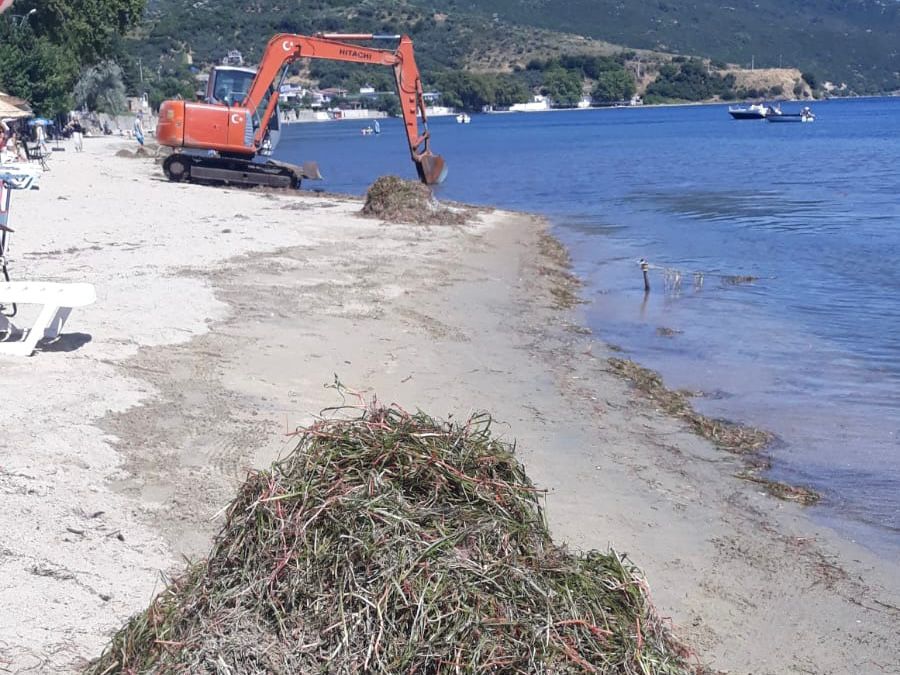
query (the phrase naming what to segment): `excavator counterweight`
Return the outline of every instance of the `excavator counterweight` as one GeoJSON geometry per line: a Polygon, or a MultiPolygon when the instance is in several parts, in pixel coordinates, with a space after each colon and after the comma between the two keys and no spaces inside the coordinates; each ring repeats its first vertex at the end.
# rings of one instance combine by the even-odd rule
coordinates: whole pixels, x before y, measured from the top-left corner
{"type": "Polygon", "coordinates": [[[205,102],[166,101],[161,105],[157,133],[158,143],[174,149],[162,167],[172,181],[189,180],[296,188],[302,179],[322,178],[313,162],[301,167],[265,158],[274,148],[279,132],[278,109],[279,77],[290,63],[301,58],[325,59],[392,67],[411,158],[421,181],[428,185],[438,184],[446,178],[447,168],[442,157],[432,153],[421,80],[414,58],[412,42],[408,36],[393,36],[322,34],[315,36],[279,34],[270,39],[257,71],[240,68],[218,67],[211,74],[205,102]],[[396,50],[375,49],[348,42],[388,38],[400,39],[396,50]]]}

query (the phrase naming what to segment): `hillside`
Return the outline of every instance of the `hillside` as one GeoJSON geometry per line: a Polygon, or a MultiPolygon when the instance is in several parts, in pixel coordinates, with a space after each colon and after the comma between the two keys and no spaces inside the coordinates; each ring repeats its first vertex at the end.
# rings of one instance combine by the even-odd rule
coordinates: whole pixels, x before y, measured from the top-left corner
{"type": "Polygon", "coordinates": [[[481,43],[510,38],[520,43],[534,33],[533,29],[497,21],[467,12],[442,15],[406,0],[363,0],[359,2],[344,0],[280,0],[276,2],[225,0],[149,0],[144,27],[133,47],[140,56],[153,58],[160,54],[189,51],[195,61],[206,63],[217,61],[230,49],[239,49],[250,62],[257,59],[270,36],[279,32],[310,34],[318,32],[361,32],[408,33],[416,39],[417,59],[422,70],[458,68],[481,43]]]}
{"type": "Polygon", "coordinates": [[[751,61],[758,67],[792,66],[814,73],[820,80],[844,84],[857,93],[900,90],[900,3],[892,0],[812,0],[802,3],[788,3],[781,0],[658,0],[623,3],[616,0],[415,0],[421,7],[439,7],[441,11],[479,14],[487,19],[512,20],[518,23],[584,35],[631,47],[702,56],[750,67],[751,61]]]}
{"type": "MultiPolygon", "coordinates": [[[[417,4],[418,0],[364,0],[360,2],[283,0],[274,6],[263,2],[150,0],[141,30],[128,41],[134,59],[129,72],[131,89],[150,89],[153,102],[178,94],[192,96],[192,71],[219,60],[232,49],[239,49],[249,64],[255,62],[271,35],[278,32],[314,33],[318,31],[408,33],[415,39],[417,59],[427,85],[444,92],[444,103],[468,110],[480,110],[484,105],[502,106],[527,100],[534,93],[547,94],[560,105],[574,105],[587,94],[602,102],[628,99],[633,93],[646,94],[651,102],[706,100],[810,95],[798,71],[766,70],[747,78],[736,65],[647,50],[633,49],[580,35],[520,24],[480,12],[456,10],[435,13],[432,5],[417,4]]],[[[393,88],[387,70],[323,61],[296,64],[290,77],[294,82],[355,90],[365,82],[380,91],[393,88]]]]}
{"type": "MultiPolygon", "coordinates": [[[[427,87],[443,92],[446,104],[471,110],[520,102],[539,92],[565,108],[590,95],[601,104],[625,100],[636,92],[653,102],[698,101],[900,92],[900,0],[813,0],[800,6],[777,0],[729,0],[730,5],[713,5],[711,0],[657,0],[618,5],[609,0],[259,0],[112,0],[86,5],[80,0],[18,0],[17,11],[0,17],[0,87],[31,102],[42,115],[54,115],[84,104],[73,96],[76,82],[90,66],[109,59],[122,68],[127,95],[147,95],[154,106],[166,98],[195,96],[198,72],[237,49],[248,63],[255,63],[271,35],[278,33],[354,32],[409,33],[415,41],[417,58],[427,87]]],[[[366,83],[381,91],[392,89],[390,74],[345,64],[303,61],[290,74],[301,83],[356,91],[366,83]]],[[[380,109],[395,113],[396,103],[383,98],[380,109]]]]}

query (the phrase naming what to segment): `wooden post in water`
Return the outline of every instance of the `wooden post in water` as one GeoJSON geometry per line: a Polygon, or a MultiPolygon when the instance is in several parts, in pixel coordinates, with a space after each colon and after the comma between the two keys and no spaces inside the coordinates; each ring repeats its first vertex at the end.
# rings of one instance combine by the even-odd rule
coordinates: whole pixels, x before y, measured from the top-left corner
{"type": "Polygon", "coordinates": [[[649,267],[649,263],[645,259],[641,259],[638,264],[640,264],[643,276],[645,294],[650,291],[649,275],[648,276],[649,267]]]}

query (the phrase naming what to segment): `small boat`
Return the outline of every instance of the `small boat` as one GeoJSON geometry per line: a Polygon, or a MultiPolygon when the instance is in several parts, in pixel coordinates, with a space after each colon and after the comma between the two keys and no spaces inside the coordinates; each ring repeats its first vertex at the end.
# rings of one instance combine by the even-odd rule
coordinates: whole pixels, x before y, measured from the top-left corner
{"type": "Polygon", "coordinates": [[[456,116],[456,120],[458,124],[471,124],[471,117],[465,113],[461,113],[456,116]]]}
{"type": "Polygon", "coordinates": [[[773,114],[779,114],[780,110],[776,107],[760,104],[753,104],[749,106],[729,106],[728,111],[732,118],[738,120],[747,120],[752,119],[757,120],[764,119],[773,114]]]}
{"type": "Polygon", "coordinates": [[[798,113],[782,113],[777,115],[773,115],[766,118],[768,122],[787,123],[810,123],[815,121],[815,116],[809,107],[805,107],[798,113]]]}
{"type": "Polygon", "coordinates": [[[374,135],[379,135],[381,132],[381,128],[378,120],[374,120],[374,126],[369,126],[361,129],[361,133],[365,136],[374,135]]]}

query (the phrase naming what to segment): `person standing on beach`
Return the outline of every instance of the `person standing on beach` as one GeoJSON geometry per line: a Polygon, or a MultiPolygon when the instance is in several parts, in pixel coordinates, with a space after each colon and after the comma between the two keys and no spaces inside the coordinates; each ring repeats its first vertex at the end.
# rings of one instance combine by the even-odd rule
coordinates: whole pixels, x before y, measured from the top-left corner
{"type": "Polygon", "coordinates": [[[138,112],[134,119],[134,136],[140,145],[143,146],[144,144],[144,134],[142,126],[142,113],[138,112]]]}
{"type": "Polygon", "coordinates": [[[41,152],[45,154],[49,152],[47,145],[46,131],[42,123],[35,124],[35,139],[38,146],[41,152]]]}
{"type": "Polygon", "coordinates": [[[78,118],[75,118],[70,126],[74,141],[74,145],[76,152],[82,152],[83,148],[83,128],[78,118]]]}

